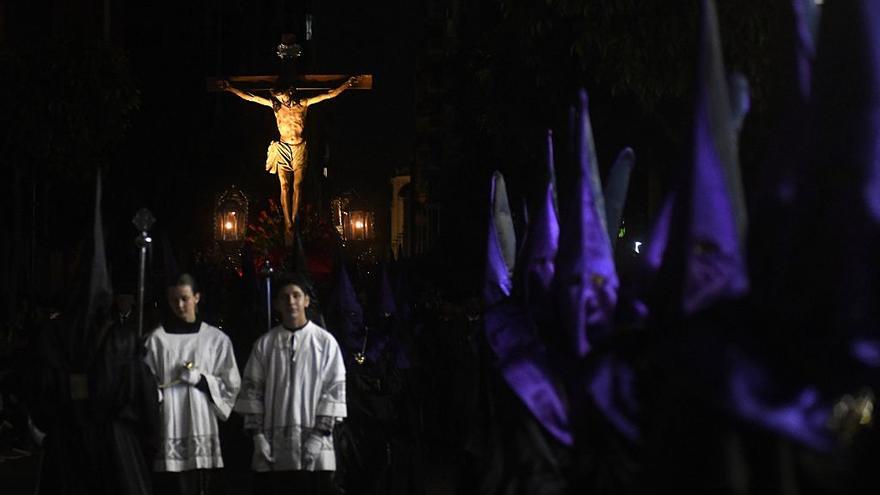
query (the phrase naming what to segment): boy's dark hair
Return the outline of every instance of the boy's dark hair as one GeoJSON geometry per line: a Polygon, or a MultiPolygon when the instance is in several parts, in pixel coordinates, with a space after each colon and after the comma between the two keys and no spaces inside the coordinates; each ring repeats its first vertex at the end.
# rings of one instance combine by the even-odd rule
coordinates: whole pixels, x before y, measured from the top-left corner
{"type": "Polygon", "coordinates": [[[186,285],[191,287],[193,294],[200,292],[198,285],[195,279],[191,274],[187,273],[182,273],[175,278],[171,280],[173,281],[168,285],[168,289],[169,288],[177,287],[186,285]]]}
{"type": "Polygon", "coordinates": [[[298,272],[297,272],[279,274],[273,281],[272,288],[272,296],[273,300],[276,299],[280,291],[286,286],[293,285],[298,286],[305,294],[311,298],[313,298],[313,293],[311,284],[306,276],[298,272]]]}

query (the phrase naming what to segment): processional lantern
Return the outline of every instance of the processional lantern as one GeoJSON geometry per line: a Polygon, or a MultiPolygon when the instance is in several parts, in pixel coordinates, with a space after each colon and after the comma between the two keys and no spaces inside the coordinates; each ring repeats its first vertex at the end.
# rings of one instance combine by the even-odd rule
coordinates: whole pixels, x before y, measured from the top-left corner
{"type": "Polygon", "coordinates": [[[244,193],[233,185],[219,196],[215,209],[215,240],[223,242],[240,242],[245,241],[248,217],[248,198],[244,193]]]}
{"type": "Polygon", "coordinates": [[[369,241],[375,239],[375,212],[357,199],[353,193],[347,193],[331,200],[331,213],[332,223],[344,241],[369,241]]]}
{"type": "Polygon", "coordinates": [[[346,239],[354,241],[362,241],[373,240],[375,236],[374,219],[375,215],[373,211],[361,209],[353,209],[348,211],[348,217],[346,239]]]}
{"type": "Polygon", "coordinates": [[[348,213],[350,201],[350,198],[343,196],[342,196],[331,199],[331,217],[332,223],[338,234],[344,239],[346,238],[346,226],[348,222],[348,213]]]}

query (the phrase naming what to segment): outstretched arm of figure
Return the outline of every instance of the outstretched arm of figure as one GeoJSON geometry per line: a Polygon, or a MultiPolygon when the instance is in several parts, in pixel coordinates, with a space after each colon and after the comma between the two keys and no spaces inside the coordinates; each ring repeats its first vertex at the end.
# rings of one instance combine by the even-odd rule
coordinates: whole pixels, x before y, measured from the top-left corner
{"type": "Polygon", "coordinates": [[[349,78],[342,84],[338,87],[326,93],[305,99],[304,101],[306,105],[311,105],[328,99],[332,99],[351,87],[358,81],[358,77],[354,76],[349,78]]]}
{"type": "Polygon", "coordinates": [[[241,98],[248,101],[260,104],[265,106],[272,107],[272,103],[270,99],[258,96],[248,92],[240,90],[234,87],[227,81],[224,80],[219,82],[219,87],[224,91],[232,93],[241,98]]]}

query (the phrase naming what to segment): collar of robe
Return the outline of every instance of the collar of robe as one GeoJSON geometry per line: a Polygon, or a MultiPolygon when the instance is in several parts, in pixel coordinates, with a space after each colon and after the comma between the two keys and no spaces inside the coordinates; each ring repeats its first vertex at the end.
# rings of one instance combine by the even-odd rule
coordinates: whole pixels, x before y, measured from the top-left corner
{"type": "Polygon", "coordinates": [[[175,316],[171,316],[165,323],[164,328],[167,333],[176,334],[181,334],[196,333],[199,331],[201,324],[201,319],[197,317],[194,322],[187,322],[175,316]]]}
{"type": "Polygon", "coordinates": [[[289,331],[294,332],[298,331],[302,329],[309,324],[310,321],[307,319],[305,323],[302,325],[297,327],[293,327],[293,328],[287,326],[282,323],[283,328],[284,328],[289,331]]]}

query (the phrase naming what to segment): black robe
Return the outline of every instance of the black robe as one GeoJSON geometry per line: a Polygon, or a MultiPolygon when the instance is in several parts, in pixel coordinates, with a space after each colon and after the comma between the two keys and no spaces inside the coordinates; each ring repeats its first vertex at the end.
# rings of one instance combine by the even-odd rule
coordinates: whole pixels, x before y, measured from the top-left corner
{"type": "Polygon", "coordinates": [[[60,320],[49,321],[40,334],[27,381],[34,424],[46,434],[37,494],[119,494],[147,495],[152,493],[150,470],[145,459],[151,458],[158,427],[158,398],[156,381],[142,360],[142,345],[132,325],[105,326],[91,334],[81,353],[72,353],[67,330],[60,320]]]}
{"type": "Polygon", "coordinates": [[[360,495],[391,494],[392,428],[397,415],[395,400],[400,390],[400,379],[391,356],[386,352],[379,355],[369,354],[378,359],[374,361],[369,357],[360,365],[353,359],[347,364],[346,381],[348,416],[343,424],[338,426],[334,432],[338,452],[337,477],[347,494],[360,495]]]}

